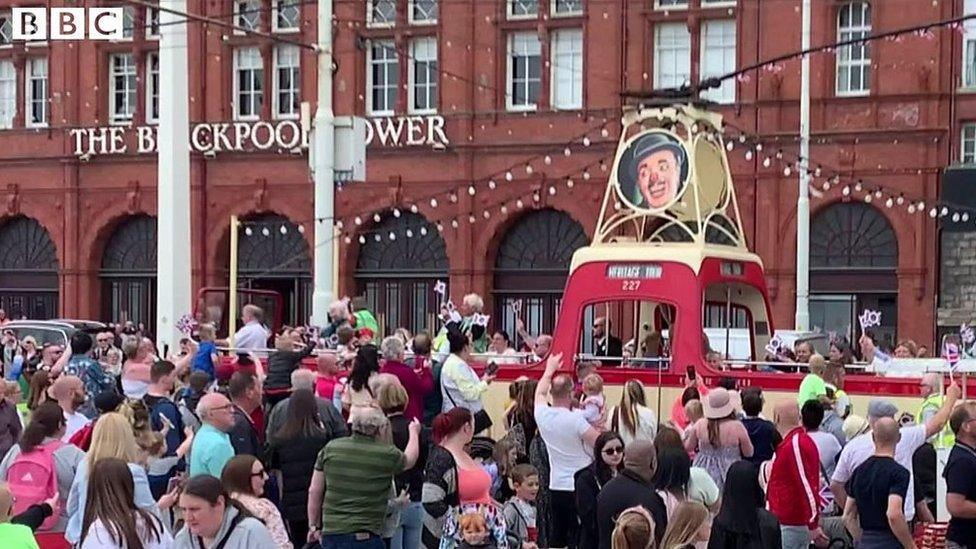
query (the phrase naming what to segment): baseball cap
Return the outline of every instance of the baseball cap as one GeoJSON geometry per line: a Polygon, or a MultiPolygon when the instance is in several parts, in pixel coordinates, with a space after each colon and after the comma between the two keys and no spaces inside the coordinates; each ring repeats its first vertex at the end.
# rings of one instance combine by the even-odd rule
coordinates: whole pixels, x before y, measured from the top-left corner
{"type": "Polygon", "coordinates": [[[870,401],[867,414],[868,418],[880,418],[887,417],[894,418],[898,411],[898,409],[892,402],[882,399],[875,399],[870,401]]]}

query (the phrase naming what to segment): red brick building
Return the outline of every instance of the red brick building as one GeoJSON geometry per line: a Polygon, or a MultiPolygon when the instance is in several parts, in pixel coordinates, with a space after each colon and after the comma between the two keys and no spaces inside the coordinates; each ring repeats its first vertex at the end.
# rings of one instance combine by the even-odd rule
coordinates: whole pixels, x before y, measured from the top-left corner
{"type": "MultiPolygon", "coordinates": [[[[426,327],[434,311],[433,280],[446,280],[455,299],[469,290],[485,295],[489,314],[502,315],[506,298],[524,298],[530,331],[551,330],[570,254],[592,235],[607,174],[599,163],[615,151],[622,92],[640,92],[713,76],[799,49],[799,0],[370,0],[335,3],[335,113],[371,117],[366,182],[348,182],[337,195],[339,293],[366,293],[384,326],[426,327]]],[[[154,287],[155,156],[138,152],[139,126],[152,126],[157,86],[155,26],[143,7],[130,7],[132,38],[119,42],[10,43],[7,25],[0,29],[0,176],[4,207],[0,236],[0,303],[13,315],[117,318],[122,313],[151,323],[154,287]],[[103,150],[91,128],[124,126],[126,152],[112,152],[110,130],[103,150]]],[[[811,201],[812,321],[826,330],[842,330],[862,308],[882,309],[886,336],[934,342],[939,268],[937,222],[923,214],[908,214],[907,204],[938,197],[940,172],[947,166],[976,156],[975,97],[966,93],[976,77],[966,29],[945,29],[812,56],[812,163],[863,184],[846,198],[838,186],[811,201]],[[864,193],[883,186],[886,194],[866,205],[864,193]]],[[[290,320],[307,318],[310,301],[312,186],[302,145],[288,147],[270,137],[274,129],[298,127],[299,104],[316,98],[315,53],[289,44],[190,23],[190,121],[207,125],[211,141],[191,158],[194,287],[227,284],[229,215],[241,215],[241,282],[282,292],[290,320]],[[235,121],[262,136],[234,143],[235,121]],[[216,147],[219,123],[228,123],[228,147],[216,147]]],[[[793,325],[796,173],[786,176],[782,162],[762,163],[779,148],[795,156],[798,127],[799,59],[724,84],[707,94],[735,127],[762,138],[765,148],[747,159],[741,146],[730,154],[747,238],[764,260],[778,328],[793,325]]],[[[813,2],[813,45],[952,17],[971,7],[969,0],[892,0],[883,2],[813,2]]],[[[189,1],[190,12],[257,28],[305,44],[315,40],[316,3],[189,1]]]]}

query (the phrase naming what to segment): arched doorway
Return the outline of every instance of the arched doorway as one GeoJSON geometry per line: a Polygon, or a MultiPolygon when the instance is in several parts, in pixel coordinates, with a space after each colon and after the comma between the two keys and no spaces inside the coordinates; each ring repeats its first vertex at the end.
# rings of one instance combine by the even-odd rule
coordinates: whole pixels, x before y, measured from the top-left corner
{"type": "Polygon", "coordinates": [[[872,329],[884,345],[891,345],[896,339],[898,283],[897,278],[898,250],[897,238],[887,218],[876,208],[864,203],[835,203],[820,212],[811,220],[810,239],[810,326],[854,340],[858,335],[859,325],[856,318],[865,309],[882,311],[882,327],[872,329]]]}
{"type": "MultiPolygon", "coordinates": [[[[507,331],[512,338],[516,337],[515,315],[512,306],[514,301],[521,300],[521,316],[529,333],[535,335],[543,333],[551,334],[555,324],[572,256],[577,249],[588,244],[589,240],[582,226],[566,213],[551,209],[543,209],[526,214],[510,227],[499,247],[495,263],[493,289],[495,308],[494,318],[501,321],[496,325],[507,331]]],[[[586,319],[584,325],[588,327],[592,319],[586,319]]]]}
{"type": "Polygon", "coordinates": [[[238,260],[238,287],[275,291],[282,295],[284,306],[282,323],[292,325],[303,325],[308,322],[312,306],[312,279],[310,251],[300,226],[277,214],[262,214],[244,219],[239,229],[238,260]]]}
{"type": "Polygon", "coordinates": [[[59,267],[55,245],[45,228],[37,220],[19,215],[9,220],[0,227],[0,308],[4,309],[8,318],[50,319],[58,316],[59,267]]]}
{"type": "Polygon", "coordinates": [[[356,279],[358,292],[365,295],[371,310],[375,313],[381,329],[386,336],[399,327],[405,327],[415,333],[421,330],[434,330],[439,298],[432,289],[437,279],[447,280],[448,272],[446,245],[435,227],[421,215],[407,212],[397,217],[389,214],[371,229],[380,239],[370,238],[361,246],[357,262],[356,279]],[[394,240],[389,239],[390,232],[396,236],[394,240]]]}
{"type": "Polygon", "coordinates": [[[154,329],[156,301],[157,247],[157,218],[147,215],[138,215],[125,218],[113,231],[105,247],[103,254],[99,276],[102,284],[102,319],[114,322],[130,321],[145,324],[152,333],[154,329]]]}

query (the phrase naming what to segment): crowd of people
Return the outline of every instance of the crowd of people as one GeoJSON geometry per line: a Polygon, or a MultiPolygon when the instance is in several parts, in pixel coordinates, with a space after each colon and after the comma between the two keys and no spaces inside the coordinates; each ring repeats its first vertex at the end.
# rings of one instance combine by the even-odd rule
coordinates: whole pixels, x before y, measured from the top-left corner
{"type": "MultiPolygon", "coordinates": [[[[0,411],[0,547],[57,547],[151,549],[323,548],[406,549],[433,548],[732,549],[852,546],[869,548],[916,547],[912,526],[935,522],[935,448],[951,448],[945,469],[948,549],[976,547],[976,402],[960,402],[961,388],[931,373],[920,381],[922,404],[916,414],[901,414],[893,403],[879,398],[858,411],[843,391],[843,350],[835,346],[827,359],[798,344],[795,356],[810,366],[797,395],[767,405],[762,390],[725,377],[711,385],[691,368],[666,420],[656,417],[641,381],[628,380],[614,403],[606,395],[599,360],[578,362],[550,352],[551,337],[520,335],[532,354],[546,361],[540,379],[520,378],[508,384],[509,403],[501,417],[489,415],[486,400],[496,370],[473,367],[488,353],[499,363],[513,358],[507,333],[491,333],[477,320],[484,302],[472,293],[436,334],[398,332],[384,339],[362,300],[335,302],[322,332],[290,327],[269,335],[258,307],[247,305],[229,357],[222,357],[215,327],[204,323],[170,356],[162,357],[138,326],[114,327],[95,334],[75,332],[68,347],[28,345],[3,331],[3,371],[7,385],[0,411]],[[315,369],[303,365],[314,355],[315,369]]],[[[593,346],[610,358],[621,342],[613,340],[605,318],[593,346]]]]}

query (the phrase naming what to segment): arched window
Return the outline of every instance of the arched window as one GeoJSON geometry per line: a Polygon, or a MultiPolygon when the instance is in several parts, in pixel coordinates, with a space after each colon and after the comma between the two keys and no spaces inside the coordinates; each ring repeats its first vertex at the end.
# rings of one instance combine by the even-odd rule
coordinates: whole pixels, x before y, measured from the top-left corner
{"type": "Polygon", "coordinates": [[[284,303],[283,323],[293,325],[303,325],[307,323],[312,310],[312,279],[310,249],[300,226],[278,214],[261,214],[243,219],[238,230],[238,287],[275,291],[281,295],[284,303]]]}
{"type": "Polygon", "coordinates": [[[155,217],[144,215],[127,217],[113,231],[104,249],[101,265],[103,319],[118,322],[127,320],[144,324],[153,330],[155,319],[157,252],[157,222],[155,217]]]}
{"type": "Polygon", "coordinates": [[[371,229],[366,241],[360,248],[355,275],[359,292],[364,293],[371,309],[376,314],[382,333],[389,334],[399,327],[405,327],[413,332],[436,329],[435,316],[439,306],[439,296],[432,290],[437,279],[447,281],[448,263],[445,244],[435,226],[419,214],[407,212],[398,216],[388,215],[371,229]]]}
{"type": "Polygon", "coordinates": [[[4,309],[8,318],[50,319],[58,316],[58,282],[59,267],[55,245],[45,228],[37,220],[19,215],[0,225],[0,308],[4,309]]]}
{"type": "Polygon", "coordinates": [[[898,249],[897,237],[886,217],[873,206],[859,202],[833,204],[820,212],[810,222],[810,305],[811,325],[827,332],[835,332],[852,340],[859,336],[859,325],[855,319],[866,309],[882,311],[883,326],[873,329],[885,343],[894,343],[897,318],[898,283],[897,279],[898,249]]]}
{"type": "Polygon", "coordinates": [[[508,230],[498,249],[494,271],[495,319],[502,319],[498,325],[507,331],[511,337],[515,337],[515,317],[512,306],[515,301],[521,300],[521,316],[530,334],[551,333],[554,326],[573,253],[579,248],[588,244],[589,240],[582,226],[567,214],[553,209],[542,209],[525,215],[508,230]]]}
{"type": "MultiPolygon", "coordinates": [[[[838,95],[861,95],[869,93],[870,87],[870,47],[867,42],[838,48],[836,56],[836,91],[838,95]]],[[[863,38],[871,34],[872,29],[871,16],[871,8],[869,2],[850,2],[839,7],[837,18],[837,42],[843,42],[863,38]]]]}

